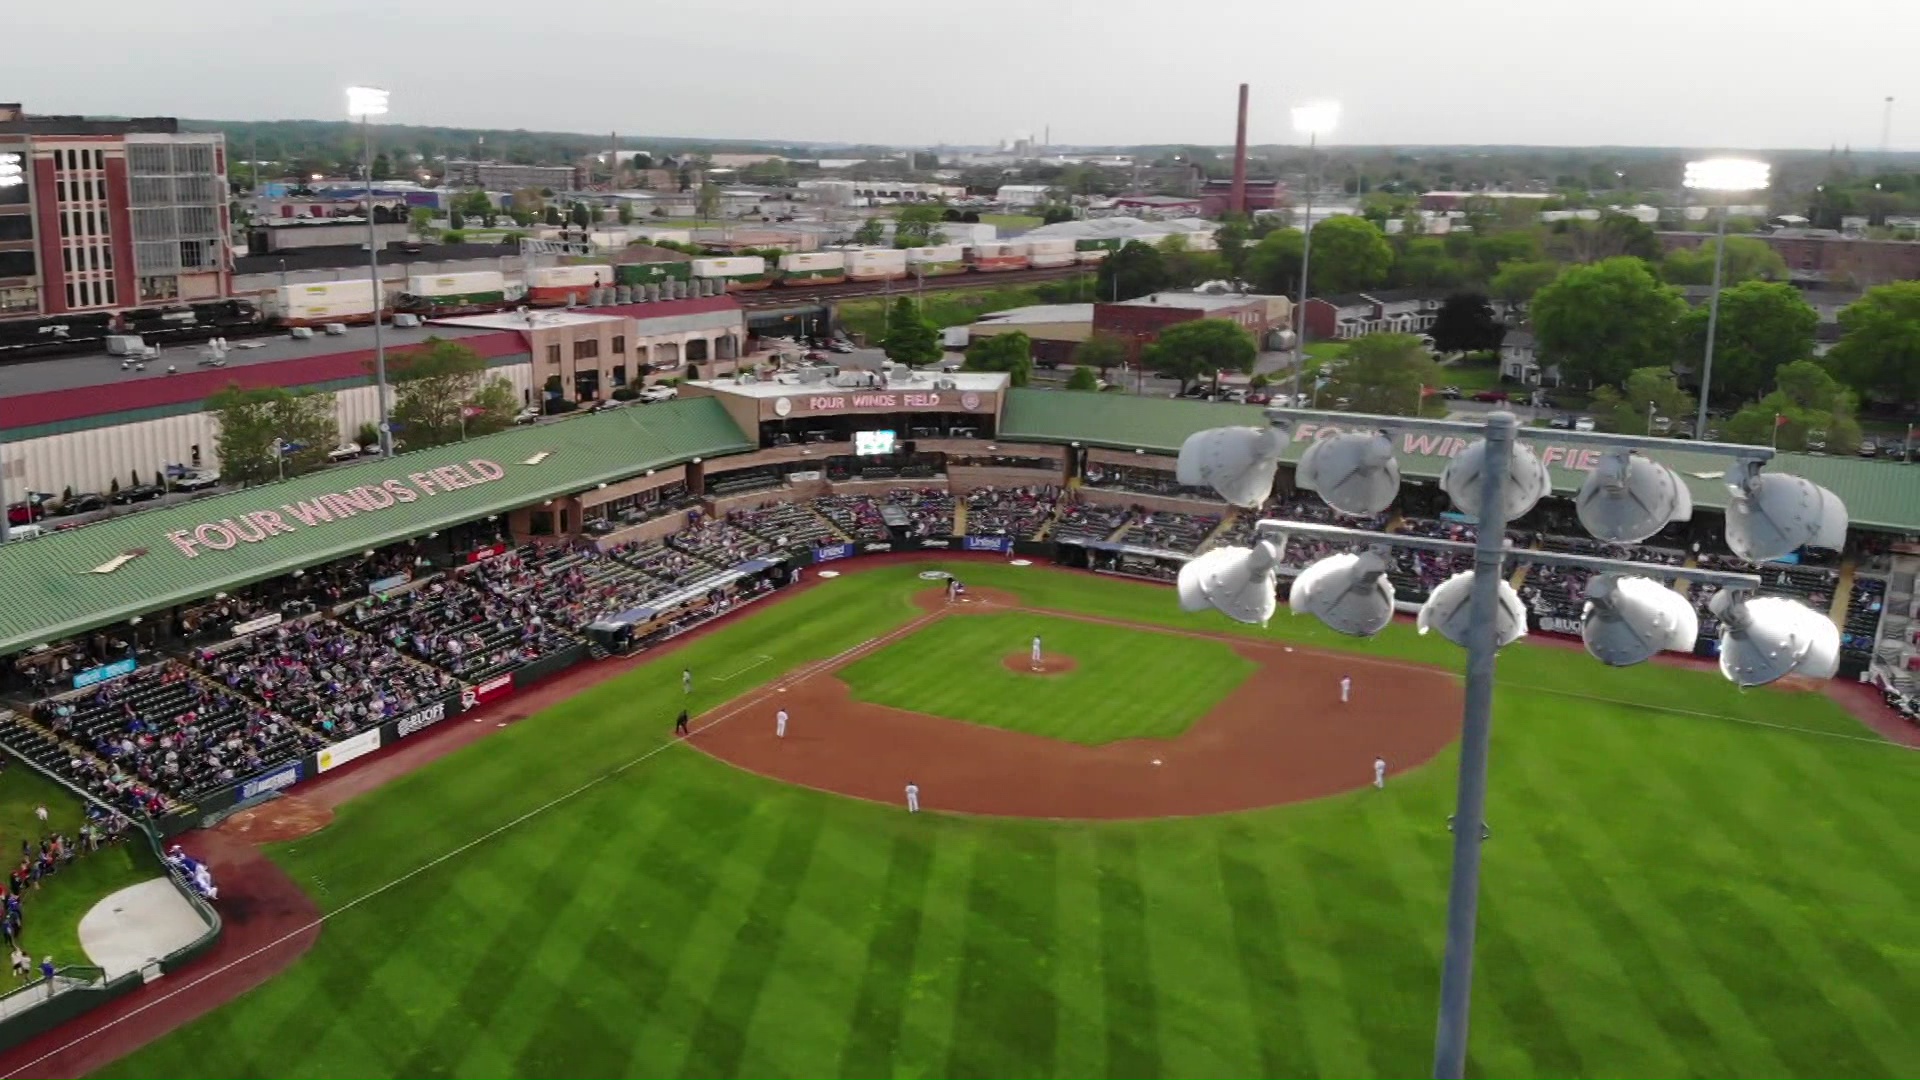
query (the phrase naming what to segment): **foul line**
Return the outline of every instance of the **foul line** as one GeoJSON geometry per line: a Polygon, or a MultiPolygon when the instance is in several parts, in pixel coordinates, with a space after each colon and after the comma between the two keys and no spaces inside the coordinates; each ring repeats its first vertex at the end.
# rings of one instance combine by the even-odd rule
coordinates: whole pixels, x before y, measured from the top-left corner
{"type": "Polygon", "coordinates": [[[738,669],[728,674],[713,677],[708,681],[719,682],[728,681],[773,660],[770,655],[760,654],[753,661],[738,669]]]}
{"type": "MultiPolygon", "coordinates": [[[[9,1079],[23,1074],[129,1020],[323,926],[327,922],[610,780],[674,747],[683,741],[676,738],[656,747],[371,890],[253,950],[196,977],[3,1075],[9,1079]]],[[[770,684],[756,696],[738,703],[692,729],[692,734],[703,732],[770,698],[781,689],[843,664],[857,655],[905,636],[938,617],[936,612],[915,619],[883,635],[866,640],[833,656],[803,666],[796,672],[770,684]]]]}

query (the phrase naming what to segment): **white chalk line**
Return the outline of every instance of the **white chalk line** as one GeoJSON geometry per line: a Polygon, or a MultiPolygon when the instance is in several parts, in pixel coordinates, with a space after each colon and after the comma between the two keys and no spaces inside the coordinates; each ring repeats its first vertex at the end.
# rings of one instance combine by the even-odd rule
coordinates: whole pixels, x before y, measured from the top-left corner
{"type": "Polygon", "coordinates": [[[717,682],[723,682],[728,681],[773,660],[770,655],[760,654],[753,661],[738,669],[725,675],[715,676],[708,681],[717,682]]]}
{"type": "MultiPolygon", "coordinates": [[[[3,1075],[8,1078],[20,1076],[121,1024],[323,926],[327,922],[399,886],[576,797],[682,743],[673,738],[463,844],[444,853],[245,954],[210,970],[3,1075]]],[[[786,686],[797,685],[816,674],[833,669],[855,657],[919,629],[939,615],[928,613],[878,637],[870,638],[833,656],[805,665],[792,674],[770,684],[756,696],[736,703],[691,730],[695,736],[765,701],[786,686]]]]}

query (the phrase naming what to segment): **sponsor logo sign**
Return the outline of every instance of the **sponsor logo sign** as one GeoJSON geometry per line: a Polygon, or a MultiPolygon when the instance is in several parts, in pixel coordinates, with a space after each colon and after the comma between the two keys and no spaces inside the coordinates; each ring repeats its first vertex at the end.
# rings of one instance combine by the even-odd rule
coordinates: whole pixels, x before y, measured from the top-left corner
{"type": "Polygon", "coordinates": [[[88,687],[104,681],[129,674],[136,670],[138,663],[136,658],[129,657],[118,661],[79,672],[73,677],[73,686],[77,689],[88,687]]]}
{"type": "Polygon", "coordinates": [[[1003,553],[1011,550],[1012,543],[1011,538],[1002,536],[966,536],[964,540],[964,549],[970,551],[986,551],[1003,553]]]}
{"type": "Polygon", "coordinates": [[[443,701],[422,709],[401,719],[396,726],[397,738],[404,738],[433,726],[446,718],[446,705],[443,701]]]}
{"type": "Polygon", "coordinates": [[[923,548],[934,549],[944,549],[950,546],[951,541],[946,538],[930,538],[928,539],[923,539],[919,542],[923,548]]]}
{"type": "Polygon", "coordinates": [[[369,586],[369,594],[377,596],[395,590],[411,582],[411,575],[407,573],[402,573],[373,581],[369,586]]]}
{"type": "Polygon", "coordinates": [[[467,462],[424,469],[396,478],[284,503],[277,509],[257,510],[167,533],[166,537],[186,558],[196,558],[207,551],[225,551],[244,544],[267,542],[280,535],[321,527],[365,513],[376,513],[443,494],[502,480],[506,470],[502,465],[483,459],[472,459],[467,462]]]}
{"type": "Polygon", "coordinates": [[[850,557],[855,554],[855,546],[849,542],[844,544],[826,545],[818,547],[815,552],[815,562],[826,562],[850,557]]]}
{"type": "Polygon", "coordinates": [[[375,728],[323,748],[317,755],[318,772],[323,773],[346,764],[376,751],[381,746],[381,731],[375,728]]]}
{"type": "Polygon", "coordinates": [[[1559,616],[1543,616],[1538,619],[1540,632],[1579,636],[1583,633],[1580,621],[1559,616]]]}
{"type": "Polygon", "coordinates": [[[888,552],[892,550],[892,543],[879,543],[867,543],[860,546],[861,553],[877,553],[888,552]]]}
{"type": "Polygon", "coordinates": [[[512,674],[502,674],[462,691],[462,711],[466,711],[509,695],[515,689],[512,674]]]}
{"type": "Polygon", "coordinates": [[[231,633],[233,637],[240,637],[250,635],[279,625],[283,620],[283,615],[277,612],[235,625],[232,629],[231,633]]]}
{"type": "Polygon", "coordinates": [[[496,544],[478,549],[467,556],[467,562],[470,564],[482,562],[505,553],[509,549],[503,544],[496,544]]]}
{"type": "Polygon", "coordinates": [[[264,794],[289,788],[301,781],[303,773],[302,763],[296,761],[275,771],[250,779],[241,785],[238,792],[239,800],[244,801],[264,794]]]}

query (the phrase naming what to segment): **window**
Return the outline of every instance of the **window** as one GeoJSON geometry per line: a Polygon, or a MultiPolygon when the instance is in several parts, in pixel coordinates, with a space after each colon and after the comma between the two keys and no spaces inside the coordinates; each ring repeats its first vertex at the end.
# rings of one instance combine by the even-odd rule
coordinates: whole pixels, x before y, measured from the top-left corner
{"type": "Polygon", "coordinates": [[[626,352],[626,343],[624,335],[617,335],[612,338],[612,351],[615,355],[624,356],[626,352]]]}
{"type": "Polygon", "coordinates": [[[618,387],[626,385],[626,369],[625,365],[615,365],[611,371],[611,382],[613,386],[618,387]]]}
{"type": "Polygon", "coordinates": [[[0,278],[21,277],[32,276],[38,272],[35,252],[31,250],[23,251],[0,251],[0,278]]]}
{"type": "Polygon", "coordinates": [[[73,272],[74,268],[73,248],[62,248],[62,258],[64,270],[69,273],[73,272]]]}
{"type": "Polygon", "coordinates": [[[546,346],[547,363],[556,365],[562,362],[562,353],[561,346],[556,343],[546,346]]]}
{"type": "Polygon", "coordinates": [[[66,303],[67,307],[72,308],[78,306],[77,303],[75,286],[70,283],[65,286],[66,303]]]}
{"type": "Polygon", "coordinates": [[[598,358],[599,353],[599,343],[597,339],[574,341],[573,355],[576,361],[598,358]]]}

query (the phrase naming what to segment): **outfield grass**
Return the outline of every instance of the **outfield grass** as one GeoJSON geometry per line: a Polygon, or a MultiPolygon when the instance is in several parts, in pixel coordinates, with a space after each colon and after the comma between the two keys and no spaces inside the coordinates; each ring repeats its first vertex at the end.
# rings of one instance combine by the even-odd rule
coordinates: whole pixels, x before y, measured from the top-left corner
{"type": "MultiPolygon", "coordinates": [[[[22,948],[33,954],[36,965],[43,956],[52,955],[57,964],[90,964],[77,939],[78,920],[107,894],[161,875],[150,854],[135,845],[146,843],[136,838],[80,857],[36,888],[29,888],[22,901],[22,948]]],[[[30,842],[37,858],[39,840],[55,831],[76,838],[84,819],[84,806],[75,795],[16,761],[0,773],[0,890],[6,889],[5,876],[20,863],[22,840],[30,842]],[[44,805],[50,816],[45,824],[37,819],[35,808],[44,805]]]]}
{"type": "MultiPolygon", "coordinates": [[[[107,1071],[108,1076],[192,1075],[1420,1075],[1428,1068],[1442,934],[1453,786],[1451,753],[1377,791],[1217,818],[1089,825],[917,815],[766,781],[677,746],[613,776],[609,770],[664,744],[684,662],[702,677],[764,652],[769,674],[846,649],[911,619],[916,567],[854,574],[781,603],[343,807],[332,828],[275,854],[333,916],[316,949],[282,977],[107,1071]],[[576,796],[362,901],[402,875],[597,779],[576,796]]],[[[1920,758],[1878,742],[1820,695],[1730,691],[1711,674],[1662,668],[1605,669],[1575,651],[1514,646],[1503,655],[1495,724],[1470,1071],[1480,1075],[1913,1075],[1920,1072],[1919,980],[1920,758]]],[[[1015,590],[1030,604],[1169,625],[1225,629],[1220,619],[1178,614],[1171,590],[1080,575],[967,562],[968,584],[1015,590]]],[[[1361,651],[1459,665],[1454,647],[1395,627],[1361,651]]],[[[1316,625],[1282,616],[1266,636],[1331,644],[1316,625]]],[[[700,684],[695,704],[709,709],[746,688],[700,684]]]]}
{"type": "Polygon", "coordinates": [[[1175,738],[1212,709],[1257,668],[1225,644],[1168,635],[1143,635],[1139,631],[1066,619],[1010,614],[968,615],[939,621],[858,661],[839,672],[858,700],[1089,745],[1136,738],[1175,738]],[[1074,671],[1041,677],[1005,668],[1003,659],[1010,655],[1026,658],[1033,635],[1042,636],[1044,654],[1073,659],[1074,671]]]}

